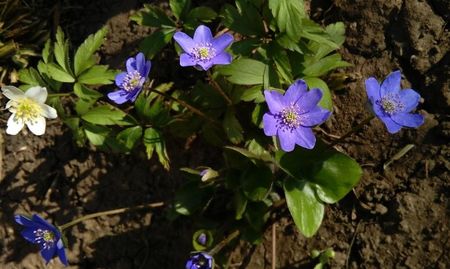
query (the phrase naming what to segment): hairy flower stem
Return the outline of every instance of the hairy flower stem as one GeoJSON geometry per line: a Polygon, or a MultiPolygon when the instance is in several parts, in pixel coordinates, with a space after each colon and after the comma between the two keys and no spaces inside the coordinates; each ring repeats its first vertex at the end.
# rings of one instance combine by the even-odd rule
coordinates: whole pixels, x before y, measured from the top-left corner
{"type": "Polygon", "coordinates": [[[51,97],[60,97],[69,96],[73,94],[71,93],[49,93],[48,95],[49,99],[51,97]]]}
{"type": "Polygon", "coordinates": [[[231,106],[233,102],[232,101],[226,94],[222,89],[218,83],[214,80],[210,71],[208,71],[207,74],[212,87],[213,87],[213,89],[217,91],[226,101],[229,106],[231,106]]]}
{"type": "Polygon", "coordinates": [[[220,242],[210,251],[209,250],[209,255],[213,256],[219,252],[220,252],[222,248],[223,248],[227,245],[233,240],[240,234],[239,230],[235,230],[224,239],[220,242]]]}
{"type": "Polygon", "coordinates": [[[166,94],[157,90],[153,89],[149,90],[153,92],[154,92],[166,98],[178,103],[183,106],[185,107],[195,114],[196,114],[201,117],[215,125],[220,128],[221,127],[220,123],[213,119],[209,117],[201,111],[194,107],[179,99],[166,94]]]}
{"type": "Polygon", "coordinates": [[[370,122],[375,116],[374,115],[370,115],[370,116],[354,127],[349,131],[343,135],[338,139],[331,143],[329,146],[332,147],[341,142],[346,138],[350,136],[354,133],[358,131],[364,126],[370,122]]]}
{"type": "Polygon", "coordinates": [[[94,213],[86,215],[67,223],[58,227],[61,231],[77,224],[84,221],[102,216],[119,214],[131,211],[144,209],[151,208],[156,208],[164,206],[164,202],[155,202],[157,203],[153,203],[147,204],[131,207],[122,208],[111,210],[94,213]]]}

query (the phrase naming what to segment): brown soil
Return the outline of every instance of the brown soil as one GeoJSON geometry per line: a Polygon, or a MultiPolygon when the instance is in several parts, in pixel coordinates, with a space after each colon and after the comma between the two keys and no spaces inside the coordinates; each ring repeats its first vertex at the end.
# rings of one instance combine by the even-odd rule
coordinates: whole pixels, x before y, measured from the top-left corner
{"type": "MultiPolygon", "coordinates": [[[[450,3],[444,0],[377,0],[365,1],[343,0],[311,0],[311,16],[317,21],[325,24],[343,20],[347,28],[347,40],[341,52],[346,60],[355,65],[344,72],[349,76],[344,90],[335,92],[335,114],[325,127],[326,131],[341,135],[369,115],[362,107],[365,102],[364,79],[371,75],[380,79],[395,69],[401,69],[404,75],[403,86],[417,89],[425,99],[419,110],[426,116],[426,123],[417,130],[403,130],[395,135],[389,135],[379,121],[374,120],[358,134],[351,137],[339,148],[358,160],[365,172],[359,185],[339,203],[327,207],[324,223],[315,237],[307,239],[300,235],[289,217],[277,222],[277,268],[312,268],[315,262],[308,256],[311,250],[331,247],[337,252],[331,268],[450,268],[449,216],[450,212],[450,92],[450,36],[447,22],[450,17],[450,3]],[[408,143],[416,146],[385,170],[382,166],[408,143]]],[[[80,149],[73,145],[70,133],[57,120],[49,123],[47,135],[39,137],[23,133],[17,136],[2,135],[5,141],[2,166],[3,176],[0,181],[0,268],[45,268],[36,248],[21,238],[13,221],[13,214],[35,212],[60,225],[75,217],[98,211],[169,199],[183,180],[177,171],[179,167],[212,164],[209,156],[215,152],[205,152],[206,147],[196,140],[189,151],[184,150],[184,142],[175,140],[171,145],[172,173],[165,173],[155,161],[147,161],[144,156],[122,156],[103,153],[93,149],[80,149]]],[[[70,268],[183,268],[184,261],[190,250],[190,238],[196,222],[182,217],[170,224],[159,209],[152,213],[146,211],[88,221],[72,229],[68,235],[70,268]]],[[[109,27],[108,42],[102,49],[105,59],[115,67],[120,67],[126,56],[133,52],[139,40],[148,30],[128,22],[129,13],[141,5],[136,1],[78,1],[84,15],[78,24],[66,24],[72,39],[77,42],[106,23],[109,27]]],[[[238,268],[271,268],[272,235],[269,228],[262,244],[254,247],[243,243],[232,252],[232,263],[238,268]]],[[[79,9],[66,11],[69,18],[75,14],[80,17],[79,9]]],[[[61,268],[59,262],[51,262],[47,268],[61,268]]],[[[4,113],[0,118],[7,119],[9,113],[4,113]]]]}

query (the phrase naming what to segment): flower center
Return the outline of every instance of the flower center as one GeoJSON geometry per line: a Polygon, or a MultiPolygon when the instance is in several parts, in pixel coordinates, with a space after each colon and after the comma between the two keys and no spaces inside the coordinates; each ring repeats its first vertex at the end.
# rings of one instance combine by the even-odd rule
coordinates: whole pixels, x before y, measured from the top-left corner
{"type": "Polygon", "coordinates": [[[191,55],[198,61],[208,61],[212,59],[216,54],[216,50],[213,48],[211,43],[206,43],[202,44],[199,44],[197,47],[193,48],[191,55]]]}
{"type": "Polygon", "coordinates": [[[275,117],[277,120],[277,127],[281,129],[287,129],[291,131],[299,127],[301,123],[300,118],[299,111],[299,107],[296,105],[290,105],[282,110],[282,111],[275,115],[275,117]]]}
{"type": "Polygon", "coordinates": [[[42,109],[40,105],[35,101],[29,98],[23,98],[17,102],[15,114],[16,115],[14,119],[17,121],[19,119],[23,120],[25,122],[33,121],[38,117],[41,115],[42,109]]]}
{"type": "Polygon", "coordinates": [[[402,103],[398,94],[390,94],[383,96],[378,102],[378,103],[382,108],[386,114],[391,115],[392,115],[400,111],[404,108],[404,104],[402,103]]]}
{"type": "Polygon", "coordinates": [[[140,73],[136,70],[132,71],[134,72],[127,73],[127,74],[123,80],[122,84],[122,88],[126,90],[127,91],[131,91],[133,90],[140,85],[140,82],[142,77],[140,73]]]}
{"type": "Polygon", "coordinates": [[[35,238],[35,242],[39,244],[41,244],[44,249],[47,249],[52,247],[55,241],[56,237],[54,233],[48,230],[47,230],[38,229],[33,232],[36,237],[35,238]]]}

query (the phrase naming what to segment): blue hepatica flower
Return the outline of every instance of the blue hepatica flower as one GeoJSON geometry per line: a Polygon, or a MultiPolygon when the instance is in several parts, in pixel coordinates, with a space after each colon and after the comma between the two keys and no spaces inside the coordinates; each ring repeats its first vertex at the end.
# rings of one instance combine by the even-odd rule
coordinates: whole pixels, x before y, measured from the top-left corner
{"type": "Polygon", "coordinates": [[[264,90],[265,98],[270,111],[263,116],[264,132],[267,136],[278,136],[281,147],[283,151],[289,152],[293,150],[296,144],[308,149],[312,149],[315,145],[316,139],[311,128],[314,126],[322,123],[330,116],[331,112],[318,106],[318,102],[322,99],[322,91],[319,89],[312,89],[308,91],[306,83],[302,80],[298,80],[288,88],[284,95],[276,91],[264,90]]]}
{"type": "Polygon", "coordinates": [[[116,91],[112,92],[108,94],[108,98],[117,104],[122,104],[128,101],[134,102],[141,91],[144,84],[149,74],[151,67],[151,62],[146,60],[143,53],[138,53],[135,58],[131,57],[126,61],[126,67],[127,71],[121,73],[116,76],[115,81],[116,85],[120,88],[116,91]]]}
{"type": "Polygon", "coordinates": [[[366,89],[369,101],[375,114],[386,126],[390,134],[397,133],[403,127],[410,127],[415,128],[423,124],[424,120],[423,116],[419,114],[414,114],[410,112],[417,107],[421,96],[415,91],[411,89],[403,89],[402,91],[400,87],[401,75],[400,71],[395,71],[388,75],[381,85],[378,82],[373,76],[369,78],[365,81],[366,89]]]}
{"type": "Polygon", "coordinates": [[[201,252],[199,253],[195,253],[190,257],[186,263],[185,268],[186,269],[212,269],[213,265],[213,260],[212,256],[208,255],[207,253],[201,252]]]}
{"type": "Polygon", "coordinates": [[[213,37],[210,29],[206,26],[200,24],[195,31],[193,39],[183,32],[177,32],[174,36],[175,41],[180,45],[184,52],[180,56],[180,66],[194,66],[199,69],[207,70],[214,65],[222,65],[231,64],[232,58],[230,54],[224,51],[233,41],[233,36],[226,33],[216,38],[213,37]]]}
{"type": "Polygon", "coordinates": [[[41,255],[45,260],[47,264],[53,257],[58,256],[60,260],[63,264],[67,266],[68,264],[63,243],[60,232],[57,228],[50,224],[38,215],[34,214],[31,219],[21,215],[15,215],[15,221],[26,228],[20,233],[26,240],[34,244],[38,244],[41,250],[41,255]]]}

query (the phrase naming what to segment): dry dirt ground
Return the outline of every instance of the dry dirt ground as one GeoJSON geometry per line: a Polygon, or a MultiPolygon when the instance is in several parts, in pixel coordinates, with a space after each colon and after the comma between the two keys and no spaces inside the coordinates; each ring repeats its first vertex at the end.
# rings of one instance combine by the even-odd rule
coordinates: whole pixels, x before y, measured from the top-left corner
{"type": "MultiPolygon", "coordinates": [[[[359,133],[346,140],[338,148],[360,161],[364,171],[360,184],[338,204],[328,207],[323,225],[313,238],[307,239],[300,235],[289,218],[283,218],[277,224],[277,268],[312,268],[314,263],[309,256],[311,250],[331,247],[337,252],[330,268],[450,268],[449,238],[450,204],[450,81],[450,36],[449,32],[450,2],[445,0],[373,0],[367,1],[345,0],[311,0],[310,14],[316,21],[325,24],[341,20],[346,24],[347,38],[341,53],[354,66],[340,71],[348,75],[345,88],[334,95],[335,108],[332,120],[323,128],[328,132],[341,135],[368,116],[363,107],[365,100],[364,79],[372,75],[380,79],[395,69],[401,69],[404,75],[403,86],[413,88],[420,92],[424,100],[419,109],[426,117],[426,123],[417,130],[405,130],[390,136],[379,121],[374,120],[359,133]],[[409,143],[416,146],[384,170],[383,165],[409,143]]],[[[13,214],[36,212],[56,223],[64,223],[75,217],[98,211],[169,199],[183,180],[177,171],[179,167],[209,163],[211,152],[199,141],[194,141],[193,148],[184,151],[184,141],[174,140],[169,151],[172,161],[172,173],[165,173],[156,162],[149,162],[142,156],[123,156],[107,154],[93,149],[80,149],[73,145],[70,132],[57,121],[50,121],[46,136],[36,137],[25,133],[12,137],[2,133],[5,143],[3,151],[3,176],[0,182],[0,267],[7,269],[20,268],[61,268],[59,262],[52,262],[45,267],[35,246],[29,244],[21,238],[13,221],[13,214]]],[[[160,209],[92,220],[77,226],[68,233],[70,268],[120,269],[135,268],[183,268],[184,261],[190,250],[190,238],[195,222],[180,218],[169,224],[160,209]]],[[[61,19],[75,44],[104,24],[110,28],[106,45],[102,49],[103,58],[114,67],[119,68],[126,56],[134,52],[138,41],[149,31],[128,21],[128,15],[142,4],[137,1],[81,1],[66,10],[61,19]],[[70,22],[76,16],[81,19],[70,22]]],[[[232,253],[231,263],[237,268],[271,268],[272,234],[267,230],[264,242],[256,247],[241,243],[232,253]]],[[[0,118],[5,120],[9,113],[3,113],[0,118]]]]}

